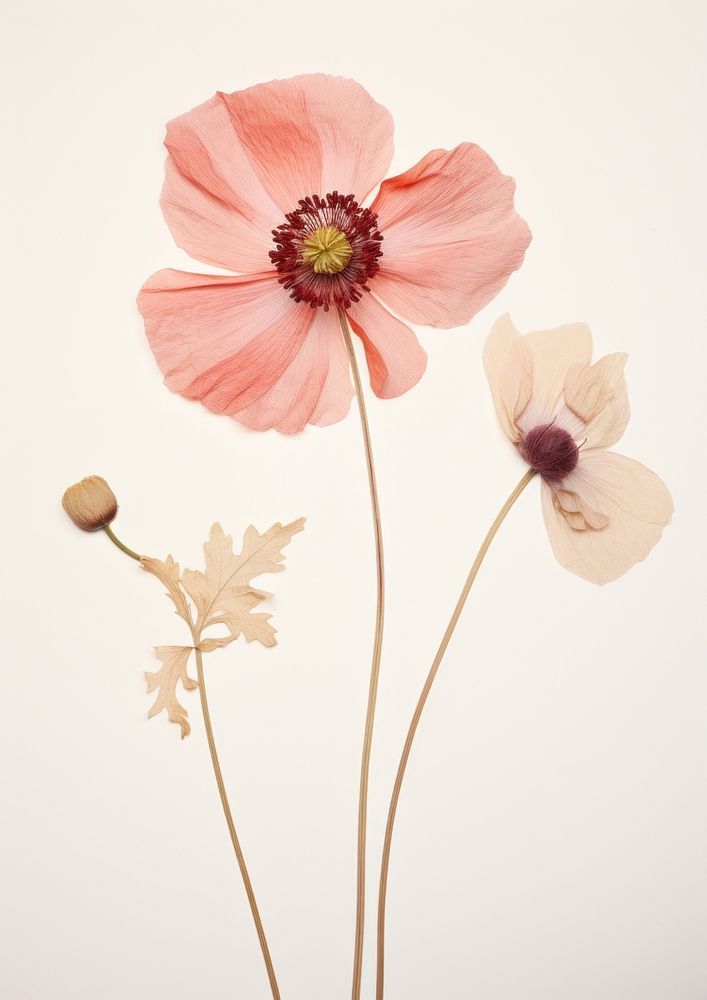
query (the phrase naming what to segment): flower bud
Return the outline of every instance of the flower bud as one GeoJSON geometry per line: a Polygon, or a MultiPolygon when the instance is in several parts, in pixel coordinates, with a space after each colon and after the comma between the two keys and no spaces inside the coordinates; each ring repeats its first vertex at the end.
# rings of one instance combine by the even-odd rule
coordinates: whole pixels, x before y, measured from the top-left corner
{"type": "Polygon", "coordinates": [[[93,531],[104,527],[113,521],[117,513],[118,507],[117,500],[108,484],[101,476],[90,476],[67,488],[62,499],[62,505],[65,511],[74,523],[84,531],[93,531]]]}

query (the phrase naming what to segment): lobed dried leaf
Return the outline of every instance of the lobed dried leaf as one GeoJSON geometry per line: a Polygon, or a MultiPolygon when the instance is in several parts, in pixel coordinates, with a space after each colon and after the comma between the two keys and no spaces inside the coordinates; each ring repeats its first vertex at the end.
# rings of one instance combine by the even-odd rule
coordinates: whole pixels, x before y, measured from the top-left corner
{"type": "Polygon", "coordinates": [[[149,692],[159,689],[159,694],[148,715],[153,716],[165,709],[170,720],[180,725],[183,739],[190,731],[186,710],[178,701],[176,694],[178,682],[188,691],[198,687],[198,682],[187,675],[187,662],[192,649],[208,652],[227,645],[242,635],[248,641],[258,641],[266,646],[276,645],[275,630],[269,621],[271,615],[253,611],[269,594],[252,586],[251,581],[262,574],[283,571],[285,556],[282,550],[305,525],[301,518],[287,525],[275,524],[262,535],[251,525],[245,532],[241,552],[234,553],[232,536],[224,533],[220,524],[215,523],[204,546],[205,571],[186,569],[180,574],[179,564],[169,555],[165,561],[147,557],[140,560],[143,568],[157,577],[165,586],[178,614],[189,626],[194,645],[189,647],[171,646],[156,647],[157,654],[164,664],[160,671],[146,673],[149,692]],[[222,625],[229,633],[225,636],[203,636],[204,629],[222,625]]]}
{"type": "Polygon", "coordinates": [[[141,564],[144,569],[157,577],[167,588],[167,594],[174,603],[177,613],[191,628],[192,624],[191,611],[187,599],[180,585],[180,567],[170,554],[165,561],[150,557],[141,557],[141,564]]]}
{"type": "Polygon", "coordinates": [[[180,681],[186,691],[197,689],[199,683],[188,675],[187,664],[193,647],[171,646],[155,647],[155,651],[163,666],[158,672],[145,672],[148,693],[158,689],[158,695],[148,714],[149,719],[165,710],[171,722],[180,724],[182,740],[191,732],[187,719],[188,712],[178,701],[176,691],[177,685],[180,681]]]}
{"type": "Polygon", "coordinates": [[[234,553],[232,536],[224,534],[220,524],[214,524],[204,548],[205,558],[205,572],[187,569],[182,573],[181,582],[194,603],[198,613],[197,627],[201,629],[224,618],[233,619],[237,634],[244,630],[241,626],[242,616],[268,595],[250,586],[252,579],[263,574],[282,571],[285,557],[282,550],[296,533],[304,529],[304,518],[287,525],[275,524],[262,535],[252,525],[245,531],[242,552],[234,553]]]}

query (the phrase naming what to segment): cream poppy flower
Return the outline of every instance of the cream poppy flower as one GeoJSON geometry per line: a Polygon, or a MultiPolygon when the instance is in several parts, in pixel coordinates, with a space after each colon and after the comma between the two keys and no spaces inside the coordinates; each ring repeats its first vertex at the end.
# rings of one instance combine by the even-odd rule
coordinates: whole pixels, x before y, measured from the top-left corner
{"type": "Polygon", "coordinates": [[[520,336],[507,314],[496,322],[484,346],[484,364],[500,424],[527,464],[542,476],[542,511],[555,557],[565,568],[594,583],[603,584],[615,580],[648,555],[672,517],[673,505],[669,491],[658,476],[636,461],[607,450],[620,439],[631,415],[623,370],[627,354],[610,354],[592,365],[592,338],[588,326],[579,323],[520,336]]]}

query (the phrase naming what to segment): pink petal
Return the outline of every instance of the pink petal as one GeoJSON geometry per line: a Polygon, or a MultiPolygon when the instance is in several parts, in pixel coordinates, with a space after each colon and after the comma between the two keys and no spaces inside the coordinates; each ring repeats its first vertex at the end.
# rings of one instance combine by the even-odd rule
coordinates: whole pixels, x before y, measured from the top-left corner
{"type": "Polygon", "coordinates": [[[380,398],[393,398],[405,393],[419,381],[427,366],[427,356],[412,330],[389,312],[373,294],[364,294],[360,301],[352,305],[347,314],[354,332],[360,337],[364,345],[372,389],[380,398]]]}
{"type": "Polygon", "coordinates": [[[509,315],[505,314],[496,321],[484,345],[483,361],[498,419],[505,433],[513,443],[517,443],[521,436],[519,422],[530,400],[533,382],[533,368],[532,355],[525,337],[521,336],[513,324],[509,315]]]}
{"type": "Polygon", "coordinates": [[[317,74],[274,81],[221,97],[230,114],[234,129],[262,184],[283,215],[296,209],[300,199],[316,194],[321,195],[337,190],[343,194],[353,194],[360,200],[380,181],[392,160],[392,118],[356,81],[317,74]]]}
{"type": "Polygon", "coordinates": [[[611,446],[621,438],[630,418],[630,408],[626,384],[623,373],[627,355],[621,352],[603,357],[592,366],[574,365],[567,374],[564,386],[565,409],[562,413],[562,422],[574,435],[577,440],[583,439],[582,449],[611,446]]]}
{"type": "Polygon", "coordinates": [[[532,235],[513,207],[514,181],[500,173],[492,159],[478,146],[466,143],[450,151],[434,150],[408,172],[383,182],[372,208],[378,215],[383,236],[381,269],[374,279],[376,293],[409,321],[447,328],[465,323],[494,297],[521,263],[532,235]]]}
{"type": "Polygon", "coordinates": [[[313,323],[301,348],[275,384],[259,399],[236,415],[239,421],[256,430],[275,428],[283,433],[292,434],[303,430],[307,423],[325,426],[343,419],[349,411],[353,392],[346,349],[342,337],[336,312],[316,310],[313,323]]]}
{"type": "Polygon", "coordinates": [[[159,272],[148,280],[138,296],[138,305],[144,318],[148,340],[169,388],[190,399],[196,399],[209,409],[238,418],[240,412],[265,395],[277,382],[302,348],[314,318],[313,310],[291,300],[269,272],[244,277],[190,274],[168,270],[159,272]]]}
{"type": "Polygon", "coordinates": [[[165,143],[169,151],[161,200],[164,216],[178,245],[192,256],[207,263],[237,271],[257,271],[269,265],[268,253],[273,247],[271,230],[282,221],[282,213],[265,191],[239,139],[221,96],[217,96],[168,123],[165,143]]]}
{"type": "Polygon", "coordinates": [[[542,483],[543,513],[554,555],[564,567],[591,582],[602,584],[615,580],[646,556],[661,537],[664,527],[670,522],[673,510],[672,500],[666,486],[657,475],[636,461],[611,452],[591,451],[582,453],[576,470],[557,487],[542,483]]]}

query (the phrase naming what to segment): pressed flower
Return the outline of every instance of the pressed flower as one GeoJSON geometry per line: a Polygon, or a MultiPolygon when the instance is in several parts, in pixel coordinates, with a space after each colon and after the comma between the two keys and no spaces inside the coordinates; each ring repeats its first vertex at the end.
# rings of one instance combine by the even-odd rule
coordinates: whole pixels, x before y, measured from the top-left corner
{"type": "Polygon", "coordinates": [[[624,375],[625,354],[608,355],[592,365],[592,340],[588,326],[577,324],[520,336],[507,315],[497,320],[485,344],[484,363],[500,425],[529,467],[493,521],[475,557],[422,688],[408,728],[389,803],[382,854],[378,900],[376,1000],[384,1000],[386,913],[389,868],[394,827],[403,782],[419,723],[447,649],[486,554],[498,530],[526,487],[540,475],[544,516],[555,555],[565,568],[599,585],[618,578],[651,551],[672,517],[672,500],[664,482],[640,463],[606,450],[620,439],[627,425],[630,411],[624,375]]]}
{"type": "Polygon", "coordinates": [[[170,389],[260,431],[272,427],[289,434],[301,431],[307,424],[328,425],[347,415],[353,394],[347,353],[337,313],[343,312],[364,346],[373,391],[382,398],[396,397],[414,386],[424,372],[427,357],[411,329],[382,303],[409,321],[443,328],[463,324],[492,299],[522,262],[531,234],[513,207],[514,184],[480,147],[466,142],[449,151],[433,150],[408,172],[383,182],[370,208],[363,201],[384,177],[394,153],[392,116],[355,81],[322,75],[306,75],[217,96],[167,124],[167,170],[160,204],[177,243],[196,259],[238,274],[200,275],[165,269],[147,280],[138,298],[151,347],[170,389]]]}
{"type": "Polygon", "coordinates": [[[631,414],[623,371],[627,354],[611,354],[591,365],[592,339],[587,325],[575,324],[520,336],[507,315],[498,320],[485,344],[484,363],[500,423],[526,463],[542,477],[542,509],[554,555],[565,568],[594,583],[603,584],[617,579],[650,552],[671,519],[673,508],[670,494],[660,477],[636,461],[607,450],[621,438],[631,414]]]}

